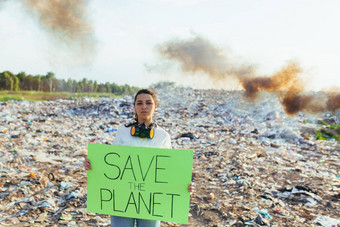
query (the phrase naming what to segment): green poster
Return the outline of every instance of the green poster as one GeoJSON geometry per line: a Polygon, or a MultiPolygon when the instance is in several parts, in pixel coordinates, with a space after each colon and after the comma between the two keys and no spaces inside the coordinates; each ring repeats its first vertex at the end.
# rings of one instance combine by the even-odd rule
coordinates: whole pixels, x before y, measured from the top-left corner
{"type": "Polygon", "coordinates": [[[188,150],[155,148],[124,146],[97,144],[91,144],[88,144],[88,158],[91,163],[92,169],[88,171],[87,190],[87,211],[89,212],[119,216],[145,219],[166,221],[187,224],[189,211],[190,197],[188,190],[188,186],[191,182],[193,157],[193,150],[188,150]]]}

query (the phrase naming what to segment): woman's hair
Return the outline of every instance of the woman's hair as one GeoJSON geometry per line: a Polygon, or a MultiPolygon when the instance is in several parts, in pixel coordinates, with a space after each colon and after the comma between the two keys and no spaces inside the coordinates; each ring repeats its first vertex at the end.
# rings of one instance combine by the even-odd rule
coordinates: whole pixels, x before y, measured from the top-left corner
{"type": "Polygon", "coordinates": [[[134,104],[135,104],[137,100],[137,96],[141,94],[147,94],[151,95],[156,105],[157,103],[156,97],[154,92],[148,89],[140,89],[136,94],[134,98],[134,104]]]}
{"type": "MultiPolygon", "coordinates": [[[[134,98],[134,106],[137,100],[137,96],[141,94],[147,94],[151,95],[152,98],[155,104],[157,105],[157,102],[156,97],[154,92],[148,89],[140,89],[136,94],[134,98]]],[[[135,112],[133,120],[137,122],[138,121],[138,117],[136,113],[135,112]]]]}

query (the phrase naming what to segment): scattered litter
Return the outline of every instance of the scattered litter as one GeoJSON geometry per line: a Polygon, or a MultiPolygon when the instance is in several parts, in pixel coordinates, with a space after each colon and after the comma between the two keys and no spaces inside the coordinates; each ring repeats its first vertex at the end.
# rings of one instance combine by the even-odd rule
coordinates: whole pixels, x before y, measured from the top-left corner
{"type": "Polygon", "coordinates": [[[74,185],[70,182],[64,182],[64,181],[60,183],[60,189],[63,190],[69,187],[73,186],[74,185]]]}
{"type": "MultiPolygon", "coordinates": [[[[189,220],[189,226],[254,226],[258,225],[279,226],[286,223],[292,226],[311,226],[315,225],[332,226],[339,225],[339,203],[340,167],[339,160],[340,144],[336,139],[325,140],[317,139],[316,133],[324,126],[319,123],[339,124],[339,113],[314,115],[302,114],[287,116],[276,96],[263,93],[257,102],[251,103],[244,99],[242,93],[237,91],[197,90],[186,88],[162,88],[157,91],[158,106],[154,120],[170,134],[173,148],[194,150],[193,181],[196,185],[191,200],[189,220]]],[[[0,226],[22,225],[47,226],[109,226],[110,220],[108,215],[86,213],[86,173],[83,162],[87,153],[87,143],[111,144],[115,136],[118,126],[129,122],[133,116],[133,95],[114,99],[102,98],[87,98],[41,102],[13,101],[0,103],[0,226]]],[[[185,226],[171,223],[162,223],[161,226],[185,226]]],[[[328,129],[335,135],[337,129],[328,129]]]]}
{"type": "Polygon", "coordinates": [[[336,220],[336,219],[321,215],[319,215],[314,221],[314,223],[316,223],[320,224],[325,227],[331,227],[335,226],[336,227],[340,225],[340,220],[336,220]]]}

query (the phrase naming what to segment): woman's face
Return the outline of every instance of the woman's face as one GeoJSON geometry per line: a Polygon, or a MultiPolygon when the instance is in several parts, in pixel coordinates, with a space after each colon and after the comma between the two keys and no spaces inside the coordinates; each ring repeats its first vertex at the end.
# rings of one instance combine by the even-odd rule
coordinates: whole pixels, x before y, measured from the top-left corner
{"type": "Polygon", "coordinates": [[[151,95],[147,94],[139,94],[137,97],[134,107],[135,107],[135,110],[138,117],[138,121],[152,120],[153,116],[153,114],[156,108],[156,104],[151,95]]]}

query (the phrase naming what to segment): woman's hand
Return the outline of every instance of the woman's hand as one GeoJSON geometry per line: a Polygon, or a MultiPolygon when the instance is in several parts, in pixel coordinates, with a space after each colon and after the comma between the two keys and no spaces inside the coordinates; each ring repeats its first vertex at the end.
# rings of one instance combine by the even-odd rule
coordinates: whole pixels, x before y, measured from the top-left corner
{"type": "Polygon", "coordinates": [[[86,155],[85,159],[84,166],[86,170],[88,170],[92,169],[90,162],[90,161],[87,157],[86,155]]]}
{"type": "Polygon", "coordinates": [[[195,192],[195,183],[191,182],[188,186],[188,192],[190,192],[190,197],[193,195],[191,194],[195,192]]]}

